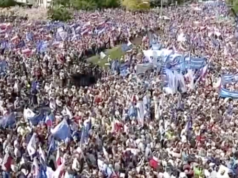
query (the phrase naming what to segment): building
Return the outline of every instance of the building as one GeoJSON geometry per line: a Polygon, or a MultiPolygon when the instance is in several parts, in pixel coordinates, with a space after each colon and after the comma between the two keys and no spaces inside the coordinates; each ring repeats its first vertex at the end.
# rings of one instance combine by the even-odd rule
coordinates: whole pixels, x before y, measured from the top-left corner
{"type": "Polygon", "coordinates": [[[45,7],[45,8],[49,6],[50,6],[52,0],[15,0],[20,3],[30,4],[34,6],[38,6],[45,7]]]}

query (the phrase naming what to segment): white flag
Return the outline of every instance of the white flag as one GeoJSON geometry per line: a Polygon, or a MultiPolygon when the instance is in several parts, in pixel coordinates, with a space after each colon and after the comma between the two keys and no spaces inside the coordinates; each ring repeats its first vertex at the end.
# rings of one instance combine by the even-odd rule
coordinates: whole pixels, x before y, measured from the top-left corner
{"type": "Polygon", "coordinates": [[[100,52],[100,59],[104,59],[106,56],[107,55],[103,52],[100,52]]]}

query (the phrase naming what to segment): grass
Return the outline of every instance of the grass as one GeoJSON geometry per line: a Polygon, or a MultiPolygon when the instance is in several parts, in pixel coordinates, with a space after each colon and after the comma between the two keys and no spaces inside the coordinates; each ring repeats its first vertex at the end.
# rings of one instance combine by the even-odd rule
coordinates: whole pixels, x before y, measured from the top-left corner
{"type": "MultiPolygon", "coordinates": [[[[104,59],[100,59],[100,55],[96,55],[91,57],[87,59],[90,62],[94,62],[92,63],[97,64],[101,67],[105,67],[108,62],[108,57],[112,60],[118,59],[122,59],[120,58],[126,54],[122,51],[121,46],[122,45],[119,45],[111,49],[109,49],[103,52],[107,55],[104,59]]],[[[142,40],[142,37],[141,36],[131,41],[134,47],[136,47],[140,45],[142,40]]]]}
{"type": "Polygon", "coordinates": [[[100,59],[100,55],[96,55],[91,57],[87,59],[88,61],[94,63],[94,64],[98,64],[99,66],[104,67],[108,62],[108,58],[113,59],[111,60],[120,59],[123,55],[124,57],[124,53],[121,49],[121,46],[119,46],[121,45],[117,46],[111,49],[109,49],[104,52],[106,55],[107,56],[102,59],[100,59]]]}
{"type": "MultiPolygon", "coordinates": [[[[111,49],[109,49],[103,52],[107,55],[104,59],[100,59],[100,55],[96,55],[91,57],[87,59],[89,62],[93,62],[95,64],[99,65],[101,67],[105,67],[108,62],[108,57],[113,60],[118,59],[122,59],[120,58],[126,54],[122,51],[121,46],[122,45],[119,45],[111,49]]],[[[138,37],[132,40],[131,43],[132,43],[134,47],[132,48],[138,48],[140,45],[142,41],[143,36],[138,36],[138,37]]],[[[156,32],[158,35],[162,32],[158,30],[156,32]]]]}

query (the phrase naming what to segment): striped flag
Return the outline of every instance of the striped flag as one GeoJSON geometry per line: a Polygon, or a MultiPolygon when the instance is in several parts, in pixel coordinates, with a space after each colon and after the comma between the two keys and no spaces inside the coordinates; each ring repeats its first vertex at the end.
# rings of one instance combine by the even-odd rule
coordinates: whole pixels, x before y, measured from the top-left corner
{"type": "Polygon", "coordinates": [[[33,156],[36,152],[36,135],[34,132],[27,146],[27,150],[30,156],[33,156]]]}
{"type": "Polygon", "coordinates": [[[159,165],[159,161],[157,157],[153,157],[149,160],[149,164],[152,168],[157,169],[159,165]]]}
{"type": "Polygon", "coordinates": [[[60,149],[57,149],[56,158],[56,167],[58,168],[62,163],[62,157],[60,155],[60,149]]]}
{"type": "Polygon", "coordinates": [[[42,149],[40,145],[39,151],[39,155],[42,163],[45,163],[46,162],[46,158],[45,153],[42,149]]]}
{"type": "Polygon", "coordinates": [[[52,113],[48,115],[47,115],[45,120],[45,124],[46,123],[48,127],[51,127],[53,123],[53,122],[55,119],[54,114],[52,113]]]}
{"type": "Polygon", "coordinates": [[[9,170],[10,172],[12,161],[12,157],[8,154],[10,153],[6,153],[3,158],[2,164],[2,168],[3,170],[8,172],[9,170]]]}
{"type": "Polygon", "coordinates": [[[34,178],[35,176],[36,178],[40,176],[40,168],[36,157],[34,157],[32,166],[34,178]]]}
{"type": "Polygon", "coordinates": [[[48,158],[50,154],[56,150],[56,145],[55,140],[53,136],[51,136],[48,150],[47,154],[48,158]]]}
{"type": "Polygon", "coordinates": [[[61,164],[59,165],[54,173],[54,177],[53,175],[54,178],[59,178],[64,175],[65,163],[65,162],[62,158],[61,160],[61,164]]]}
{"type": "Polygon", "coordinates": [[[89,136],[89,132],[92,126],[91,119],[87,119],[89,120],[85,120],[83,126],[81,134],[81,138],[80,141],[81,145],[85,143],[87,140],[89,136]]]}
{"type": "Polygon", "coordinates": [[[216,81],[218,82],[214,82],[213,85],[214,88],[220,88],[221,86],[221,77],[216,81]]]}
{"type": "Polygon", "coordinates": [[[14,42],[18,40],[19,39],[18,35],[16,35],[9,40],[12,42],[14,42]]]}

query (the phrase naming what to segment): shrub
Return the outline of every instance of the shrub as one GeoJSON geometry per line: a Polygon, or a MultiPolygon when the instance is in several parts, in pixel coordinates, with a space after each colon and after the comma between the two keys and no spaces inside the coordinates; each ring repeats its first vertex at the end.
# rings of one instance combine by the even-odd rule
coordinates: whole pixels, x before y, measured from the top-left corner
{"type": "Polygon", "coordinates": [[[55,21],[67,21],[71,19],[72,17],[72,15],[70,11],[62,6],[54,6],[49,8],[47,14],[48,12],[48,18],[55,21]]]}
{"type": "Polygon", "coordinates": [[[9,7],[13,6],[17,4],[14,0],[0,0],[0,7],[9,7]]]}
{"type": "Polygon", "coordinates": [[[71,0],[70,2],[70,6],[74,8],[75,9],[80,10],[78,9],[87,10],[92,10],[97,8],[97,2],[96,4],[95,0],[71,0]]]}
{"type": "Polygon", "coordinates": [[[141,0],[122,0],[122,7],[123,5],[126,9],[131,10],[140,10],[138,11],[144,10],[148,10],[150,7],[150,3],[149,1],[141,0]]]}

